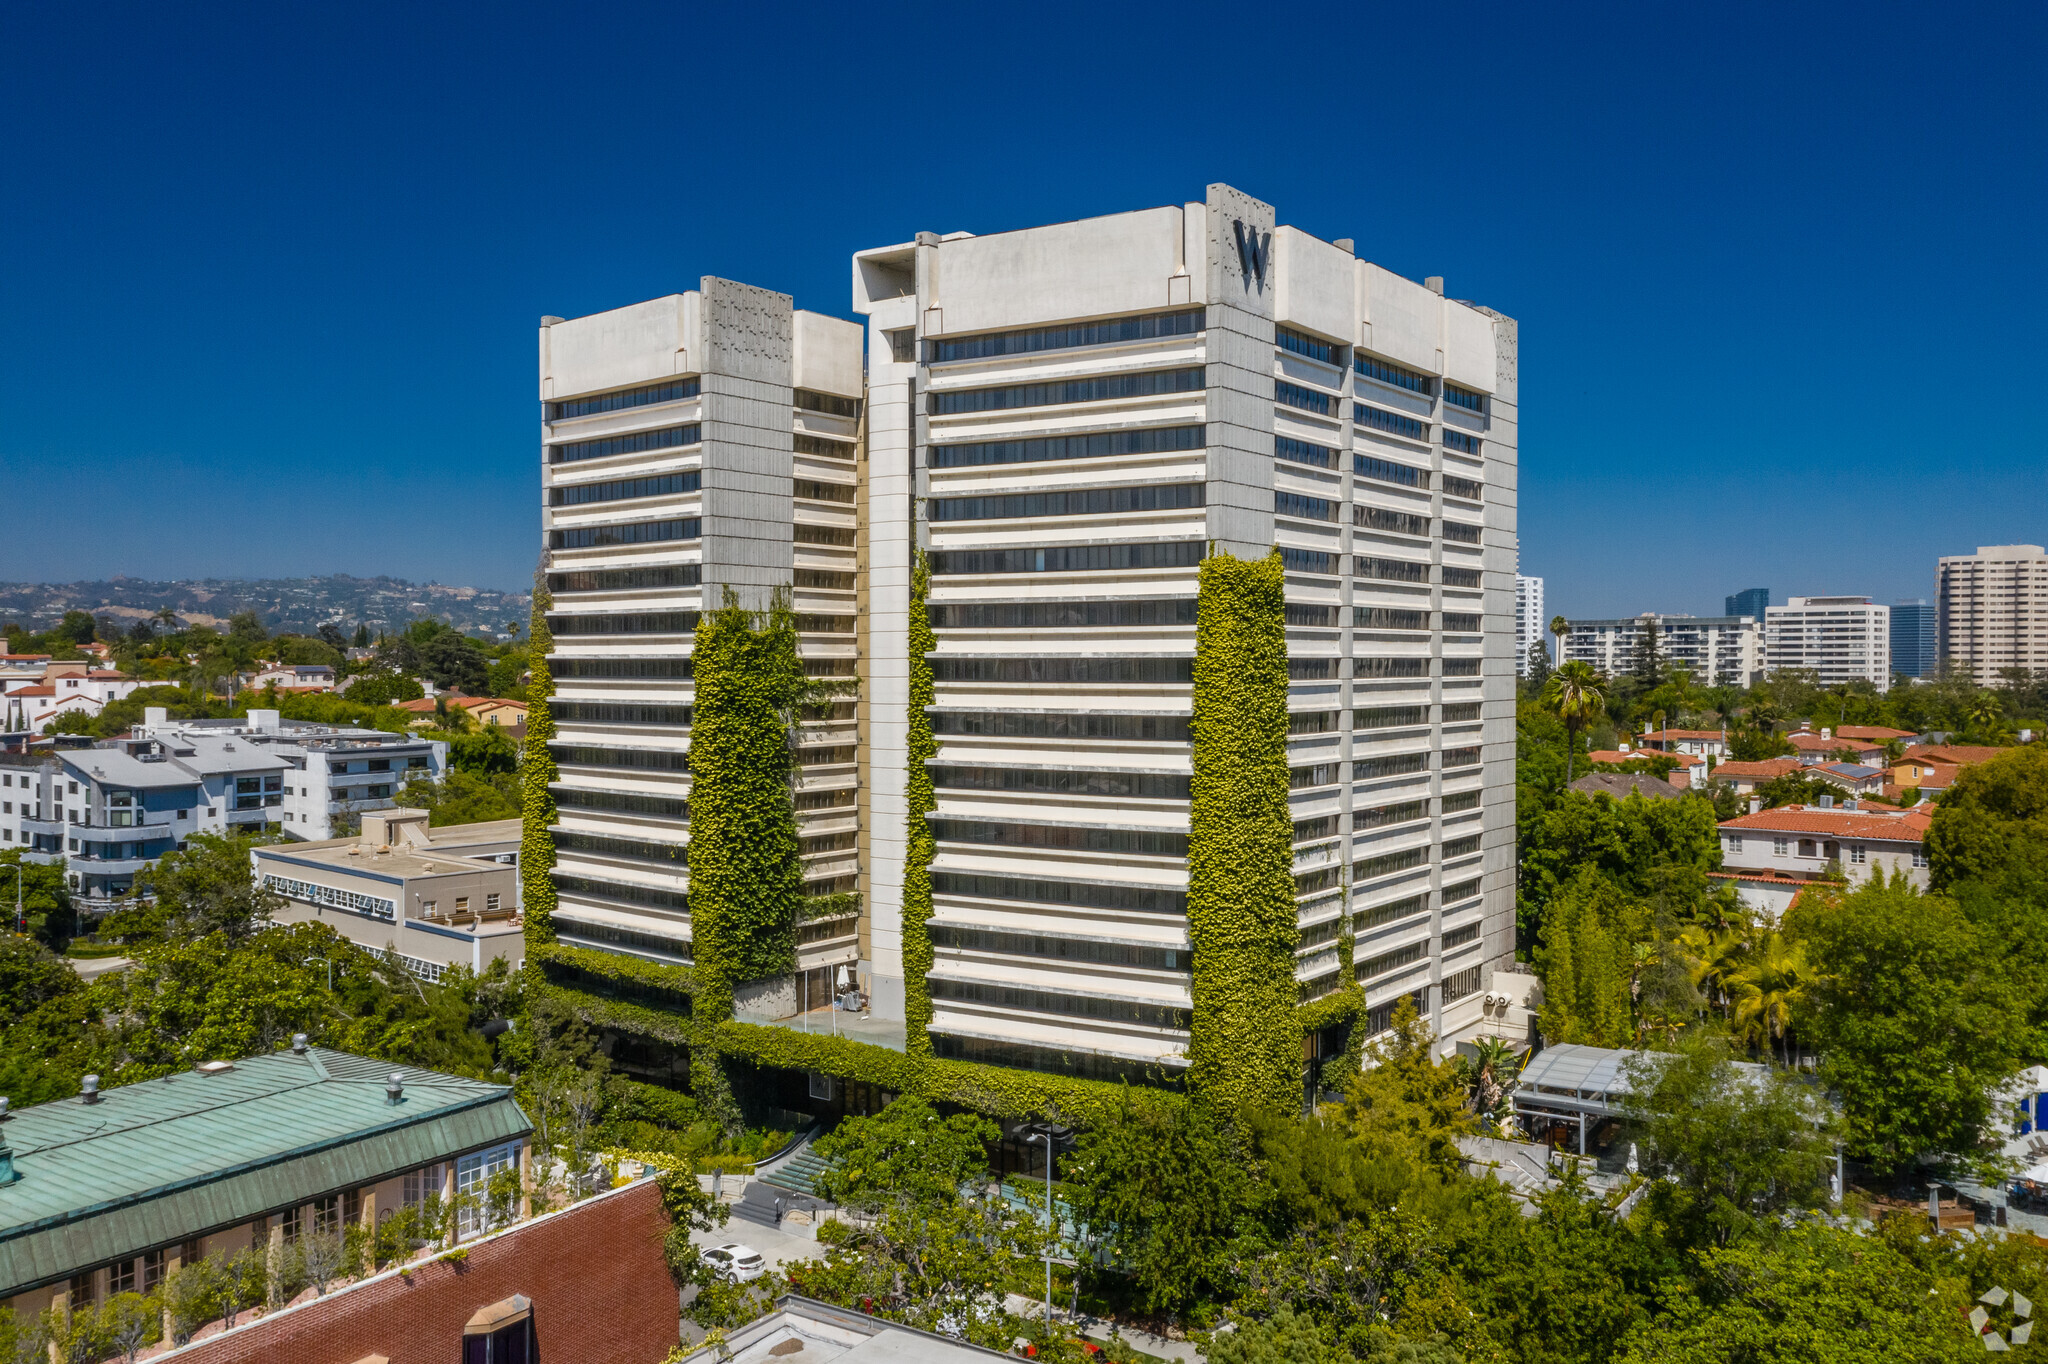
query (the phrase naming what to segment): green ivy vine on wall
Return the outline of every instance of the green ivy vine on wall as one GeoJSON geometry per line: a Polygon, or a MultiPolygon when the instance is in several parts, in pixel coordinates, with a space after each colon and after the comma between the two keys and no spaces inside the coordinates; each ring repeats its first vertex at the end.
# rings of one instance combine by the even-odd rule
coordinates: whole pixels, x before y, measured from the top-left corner
{"type": "Polygon", "coordinates": [[[1277,548],[1263,559],[1241,560],[1227,553],[1212,553],[1200,564],[1193,697],[1188,913],[1193,962],[1189,1081],[1228,1111],[1285,1111],[1299,1102],[1301,1047],[1293,964],[1298,935],[1292,867],[1287,738],[1289,689],[1282,561],[1277,548]]]}
{"type": "Polygon", "coordinates": [[[927,608],[931,575],[928,555],[921,547],[915,553],[911,583],[908,626],[909,686],[907,713],[906,826],[901,929],[902,956],[905,987],[906,1048],[910,1055],[927,1059],[933,1054],[928,1030],[934,1013],[927,976],[933,965],[929,921],[933,912],[931,867],[935,857],[935,840],[928,816],[937,808],[929,762],[938,752],[928,708],[935,704],[935,685],[929,656],[937,647],[927,608]]]}
{"type": "Polygon", "coordinates": [[[519,867],[525,940],[529,948],[554,941],[553,914],[558,900],[551,875],[557,859],[550,829],[558,816],[551,788],[559,773],[549,745],[556,732],[550,709],[554,688],[548,657],[552,650],[552,636],[546,614],[552,605],[544,567],[536,574],[529,642],[530,683],[528,690],[527,730],[522,761],[522,825],[519,867]]]}

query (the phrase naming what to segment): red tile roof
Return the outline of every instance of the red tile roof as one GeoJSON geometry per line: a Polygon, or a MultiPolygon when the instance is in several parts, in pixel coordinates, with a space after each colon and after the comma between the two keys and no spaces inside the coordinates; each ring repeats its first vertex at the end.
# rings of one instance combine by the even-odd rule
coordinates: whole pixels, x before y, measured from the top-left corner
{"type": "Polygon", "coordinates": [[[1930,759],[1938,763],[1948,763],[1960,766],[1985,762],[2012,750],[2000,747],[1949,745],[1916,745],[1905,749],[1904,756],[1908,761],[1915,758],[1930,759]]]}
{"type": "Polygon", "coordinates": [[[1723,730],[1691,730],[1675,728],[1671,729],[1651,729],[1643,731],[1642,737],[1646,740],[1677,739],[1722,739],[1726,737],[1723,730]]]}
{"type": "Polygon", "coordinates": [[[12,692],[7,693],[8,696],[53,696],[57,693],[55,687],[47,683],[18,689],[12,692]]]}
{"type": "Polygon", "coordinates": [[[1835,728],[1835,733],[1841,737],[1886,743],[1894,739],[1909,739],[1914,737],[1914,732],[1894,729],[1878,726],[1845,726],[1835,728]]]}
{"type": "Polygon", "coordinates": [[[1830,738],[1823,739],[1818,733],[1800,731],[1784,735],[1785,739],[1797,750],[1809,752],[1832,752],[1838,749],[1849,749],[1861,752],[1881,752],[1883,744],[1873,744],[1868,741],[1848,738],[1838,734],[1830,738]]]}
{"type": "Polygon", "coordinates": [[[1731,760],[1720,763],[1714,772],[1717,777],[1741,777],[1768,780],[1802,770],[1802,765],[1794,758],[1775,758],[1761,761],[1749,761],[1731,760]]]}
{"type": "Polygon", "coordinates": [[[1931,822],[1931,814],[1916,810],[1903,815],[1837,808],[1825,810],[1801,805],[1790,805],[1722,822],[1721,828],[1817,834],[1906,842],[1921,842],[1931,822]]]}

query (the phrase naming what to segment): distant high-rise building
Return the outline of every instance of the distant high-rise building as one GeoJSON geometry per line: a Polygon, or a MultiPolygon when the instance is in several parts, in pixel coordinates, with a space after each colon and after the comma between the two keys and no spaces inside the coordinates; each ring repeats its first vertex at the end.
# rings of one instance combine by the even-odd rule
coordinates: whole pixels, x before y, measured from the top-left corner
{"type": "Polygon", "coordinates": [[[1823,686],[1832,687],[1852,681],[1869,681],[1878,691],[1888,690],[1891,681],[1890,652],[1890,607],[1874,604],[1865,596],[1791,597],[1785,607],[1767,607],[1765,628],[1766,668],[1773,675],[1789,670],[1811,670],[1823,686]]]}
{"type": "Polygon", "coordinates": [[[1931,675],[1936,669],[1938,661],[1937,636],[1938,609],[1924,599],[1902,599],[1891,607],[1890,642],[1893,674],[1916,678],[1931,675]]]}
{"type": "Polygon", "coordinates": [[[1969,668],[1978,685],[1992,685],[2005,668],[2021,668],[2033,672],[2048,669],[2048,550],[2036,545],[1980,546],[1974,555],[1944,556],[1938,560],[1937,587],[1939,659],[1969,668]]]}
{"type": "Polygon", "coordinates": [[[1762,624],[1751,617],[1695,617],[1679,614],[1647,612],[1632,618],[1569,621],[1561,663],[1567,660],[1583,661],[1609,677],[1627,673],[1634,667],[1636,646],[1651,622],[1657,627],[1659,653],[1667,666],[1684,668],[1696,683],[1707,686],[1750,686],[1760,679],[1763,662],[1762,624]]]}
{"type": "Polygon", "coordinates": [[[1516,667],[1518,675],[1527,677],[1529,670],[1530,645],[1544,642],[1546,633],[1544,578],[1516,574],[1516,608],[1515,619],[1516,667]]]}
{"type": "Polygon", "coordinates": [[[1747,615],[1755,617],[1760,623],[1765,619],[1765,613],[1770,604],[1770,590],[1766,587],[1755,587],[1726,597],[1724,614],[1731,617],[1747,615]]]}

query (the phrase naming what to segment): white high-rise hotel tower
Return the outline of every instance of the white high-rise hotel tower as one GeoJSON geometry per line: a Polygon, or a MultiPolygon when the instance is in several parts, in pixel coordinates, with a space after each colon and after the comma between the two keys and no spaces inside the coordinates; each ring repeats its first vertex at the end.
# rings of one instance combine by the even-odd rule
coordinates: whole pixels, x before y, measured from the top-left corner
{"type": "Polygon", "coordinates": [[[1146,1078],[1184,1066],[1193,1004],[1186,899],[1197,568],[1205,553],[1284,556],[1301,1002],[1358,984],[1370,1033],[1410,994],[1446,1039],[1495,1028],[1491,973],[1513,971],[1517,324],[1357,258],[1351,244],[1276,225],[1273,208],[1222,185],[1201,201],[993,235],[927,235],[855,255],[853,309],[868,319],[865,381],[846,324],[790,311],[788,298],[708,279],[698,293],[550,326],[542,335],[556,619],[596,618],[558,632],[562,773],[558,930],[583,945],[672,963],[689,959],[687,872],[647,855],[686,840],[682,775],[632,755],[687,749],[689,627],[716,585],[795,588],[807,660],[858,656],[857,731],[824,724],[817,744],[855,758],[856,805],[798,805],[820,884],[851,869],[862,892],[858,934],[802,946],[809,970],[854,958],[877,1019],[902,1018],[912,562],[928,552],[935,693],[932,1040],[936,1056],[1081,1076],[1146,1078]],[[805,535],[846,521],[856,532],[853,562],[826,561],[805,535]],[[742,302],[774,325],[727,315],[742,302]]]}

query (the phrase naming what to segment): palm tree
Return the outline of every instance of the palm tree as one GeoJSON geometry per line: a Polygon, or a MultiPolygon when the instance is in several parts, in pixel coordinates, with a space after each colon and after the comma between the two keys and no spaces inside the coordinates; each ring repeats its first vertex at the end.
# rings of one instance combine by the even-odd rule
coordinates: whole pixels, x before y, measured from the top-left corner
{"type": "Polygon", "coordinates": [[[1711,1002],[1719,1006],[1725,1017],[1730,999],[1730,983],[1741,969],[1748,952],[1748,943],[1743,933],[1735,928],[1716,931],[1703,925],[1695,925],[1685,930],[1676,941],[1686,957],[1688,973],[1693,982],[1711,1002]]]}
{"type": "Polygon", "coordinates": [[[1522,1065],[1522,1052],[1512,1044],[1498,1037],[1483,1037],[1475,1040],[1473,1054],[1465,1060],[1466,1072],[1473,1090],[1472,1103],[1477,1115],[1498,1127],[1509,1105],[1508,1100],[1522,1065]]]}
{"type": "Polygon", "coordinates": [[[1800,947],[1775,931],[1767,935],[1755,951],[1727,979],[1734,1006],[1733,1023],[1739,1035],[1752,1045],[1774,1048],[1786,1036],[1791,1016],[1802,998],[1808,968],[1800,947]]]}
{"type": "Polygon", "coordinates": [[[1968,724],[1974,735],[1980,739],[1995,736],[2000,727],[2003,716],[2002,704],[1994,692],[1986,690],[1979,693],[1968,714],[1968,724]]]}
{"type": "Polygon", "coordinates": [[[1570,632],[1569,622],[1560,614],[1552,617],[1548,629],[1557,639],[1556,660],[1560,667],[1565,660],[1564,643],[1570,632]]]}
{"type": "Polygon", "coordinates": [[[1581,660],[1571,660],[1563,663],[1544,685],[1543,702],[1564,722],[1568,735],[1568,783],[1572,780],[1576,735],[1605,709],[1606,679],[1591,665],[1581,660]]]}

